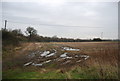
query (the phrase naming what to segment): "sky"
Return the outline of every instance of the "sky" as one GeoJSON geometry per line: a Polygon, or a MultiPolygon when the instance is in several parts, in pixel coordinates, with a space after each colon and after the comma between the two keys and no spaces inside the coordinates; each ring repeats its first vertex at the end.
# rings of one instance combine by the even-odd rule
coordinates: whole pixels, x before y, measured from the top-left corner
{"type": "Polygon", "coordinates": [[[79,2],[79,0],[72,1],[68,0],[41,0],[38,2],[2,2],[2,23],[2,27],[4,27],[4,20],[7,20],[7,28],[10,29],[21,29],[23,33],[24,33],[27,27],[34,27],[37,31],[39,35],[51,37],[55,35],[56,35],[59,37],[74,38],[87,39],[91,39],[97,37],[101,37],[105,39],[117,39],[118,37],[118,3],[116,2],[79,2]]]}

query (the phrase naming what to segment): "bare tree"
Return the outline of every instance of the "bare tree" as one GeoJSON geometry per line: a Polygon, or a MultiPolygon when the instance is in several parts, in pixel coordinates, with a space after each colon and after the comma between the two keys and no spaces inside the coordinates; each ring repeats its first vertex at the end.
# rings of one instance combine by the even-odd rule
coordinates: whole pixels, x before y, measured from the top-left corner
{"type": "Polygon", "coordinates": [[[37,35],[37,30],[36,30],[32,27],[27,27],[25,33],[29,36],[29,40],[30,40],[33,38],[31,37],[37,35]]]}

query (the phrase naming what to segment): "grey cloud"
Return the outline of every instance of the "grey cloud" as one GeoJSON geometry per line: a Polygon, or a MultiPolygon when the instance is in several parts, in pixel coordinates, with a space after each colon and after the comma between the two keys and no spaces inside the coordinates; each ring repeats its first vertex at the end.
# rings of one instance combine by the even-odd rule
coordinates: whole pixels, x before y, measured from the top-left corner
{"type": "MultiPolygon", "coordinates": [[[[117,3],[113,2],[96,3],[92,3],[88,2],[87,3],[79,2],[71,2],[67,1],[63,3],[63,4],[55,6],[41,3],[35,3],[31,2],[21,3],[13,2],[3,3],[3,19],[7,19],[8,21],[30,23],[30,24],[31,26],[35,26],[31,24],[37,24],[39,25],[35,25],[38,30],[38,33],[42,35],[50,36],[57,35],[61,37],[71,37],[75,38],[79,37],[80,38],[84,38],[88,37],[91,38],[95,36],[100,36],[98,35],[102,32],[106,33],[105,38],[117,38],[117,30],[118,28],[117,23],[118,25],[117,19],[118,15],[117,10],[117,3]],[[46,24],[57,25],[76,26],[84,26],[82,27],[56,27],[40,25],[39,24],[46,24]],[[90,27],[102,27],[100,28],[88,28],[90,27]],[[110,37],[109,34],[112,33],[112,34],[110,37]]],[[[25,26],[23,24],[22,27],[23,31],[25,30],[25,26]]],[[[19,26],[21,26],[20,24],[19,26]]],[[[10,27],[9,25],[8,27],[10,27]]]]}

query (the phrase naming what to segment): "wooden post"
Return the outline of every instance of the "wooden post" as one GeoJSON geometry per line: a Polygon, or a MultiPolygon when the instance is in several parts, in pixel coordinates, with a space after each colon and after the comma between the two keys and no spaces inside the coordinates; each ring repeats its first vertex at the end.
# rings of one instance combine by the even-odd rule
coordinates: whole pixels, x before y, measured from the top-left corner
{"type": "Polygon", "coordinates": [[[6,31],[7,21],[7,20],[5,20],[5,29],[6,31]]]}

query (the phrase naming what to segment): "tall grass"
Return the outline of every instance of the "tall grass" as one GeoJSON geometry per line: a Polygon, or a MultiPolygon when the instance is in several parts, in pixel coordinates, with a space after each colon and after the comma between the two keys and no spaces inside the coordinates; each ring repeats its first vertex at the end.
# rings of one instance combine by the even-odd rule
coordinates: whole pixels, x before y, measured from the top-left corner
{"type": "MultiPolygon", "coordinates": [[[[26,59],[24,59],[24,53],[29,53],[29,51],[34,51],[37,49],[37,45],[33,44],[32,44],[26,49],[22,53],[16,52],[19,54],[16,58],[15,56],[14,59],[10,58],[12,60],[5,61],[7,60],[4,60],[6,64],[3,65],[5,65],[3,70],[3,78],[20,79],[118,79],[118,44],[116,43],[111,42],[89,43],[58,43],[52,42],[54,43],[41,43],[40,45],[44,46],[40,49],[38,50],[43,50],[47,49],[54,48],[54,45],[58,46],[56,47],[64,46],[68,46],[81,49],[81,52],[77,52],[80,54],[86,54],[90,56],[91,57],[84,62],[83,63],[79,63],[79,65],[75,65],[72,67],[66,67],[58,68],[60,69],[55,68],[55,64],[50,64],[47,66],[43,68],[37,67],[23,67],[22,65],[26,59]],[[11,68],[4,68],[8,66],[11,68]],[[19,75],[16,75],[17,74],[19,75]]],[[[60,50],[59,53],[61,52],[60,50]]],[[[27,43],[26,45],[28,45],[27,43]]],[[[71,53],[73,53],[72,51],[71,53]]],[[[59,67],[61,67],[60,65],[59,67]]]]}

